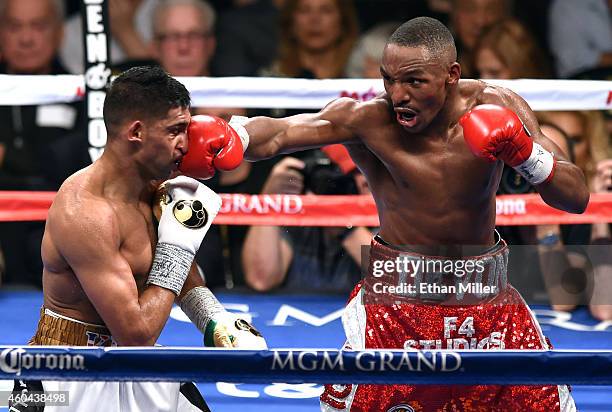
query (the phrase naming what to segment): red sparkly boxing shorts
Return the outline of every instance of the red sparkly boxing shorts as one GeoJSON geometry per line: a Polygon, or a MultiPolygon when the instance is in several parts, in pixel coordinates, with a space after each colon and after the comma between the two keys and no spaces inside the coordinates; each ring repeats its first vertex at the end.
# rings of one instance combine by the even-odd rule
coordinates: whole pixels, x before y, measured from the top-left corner
{"type": "MultiPolygon", "coordinates": [[[[482,254],[449,258],[423,255],[389,246],[374,239],[371,246],[368,274],[352,293],[342,318],[347,340],[345,350],[386,349],[426,350],[449,349],[460,350],[481,349],[493,351],[508,349],[550,349],[549,345],[532,313],[520,295],[507,281],[508,246],[501,239],[496,246],[482,254]]],[[[336,385],[328,384],[320,398],[322,411],[442,412],[576,411],[574,402],[566,385],[533,386],[523,385],[336,385]]]]}

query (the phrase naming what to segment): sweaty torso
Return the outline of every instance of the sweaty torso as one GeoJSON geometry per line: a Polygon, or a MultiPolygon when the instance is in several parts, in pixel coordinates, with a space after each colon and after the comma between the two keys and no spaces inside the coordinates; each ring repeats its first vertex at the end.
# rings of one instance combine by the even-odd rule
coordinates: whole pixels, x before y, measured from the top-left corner
{"type": "Polygon", "coordinates": [[[486,99],[482,82],[462,81],[459,94],[453,103],[457,114],[456,119],[434,135],[410,134],[397,123],[390,102],[382,97],[363,107],[365,111],[362,117],[368,120],[369,126],[363,127],[358,133],[362,144],[347,145],[352,157],[366,176],[378,209],[381,227],[379,233],[385,241],[398,245],[424,246],[449,245],[490,245],[493,241],[493,230],[495,222],[495,195],[503,166],[501,162],[490,163],[474,156],[464,141],[462,129],[458,122],[460,115],[486,99]]]}
{"type": "Polygon", "coordinates": [[[69,178],[60,189],[49,212],[42,244],[44,305],[57,313],[90,323],[104,324],[80,284],[78,278],[61,252],[63,239],[71,235],[71,228],[64,224],[61,216],[67,209],[78,205],[82,213],[96,214],[95,206],[97,202],[105,202],[113,210],[119,232],[120,247],[119,252],[128,263],[134,276],[139,292],[143,289],[150,269],[156,237],[151,208],[150,197],[145,193],[139,201],[129,203],[113,200],[112,197],[105,196],[106,183],[103,178],[97,177],[90,166],[69,178]]]}

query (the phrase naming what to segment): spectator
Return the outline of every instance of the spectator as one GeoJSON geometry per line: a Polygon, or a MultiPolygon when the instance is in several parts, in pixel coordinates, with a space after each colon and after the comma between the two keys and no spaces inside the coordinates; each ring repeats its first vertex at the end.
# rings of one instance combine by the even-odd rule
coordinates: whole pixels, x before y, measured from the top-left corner
{"type": "MultiPolygon", "coordinates": [[[[541,255],[544,265],[552,266],[554,270],[544,271],[546,284],[553,302],[553,308],[557,310],[572,310],[580,303],[590,300],[590,311],[595,318],[602,320],[612,320],[612,304],[602,304],[611,303],[609,294],[612,289],[610,254],[602,257],[596,254],[594,261],[588,262],[587,257],[594,258],[575,247],[564,250],[563,245],[578,245],[601,244],[605,241],[610,242],[610,226],[606,223],[597,223],[590,225],[563,225],[559,231],[558,226],[540,226],[538,235],[545,246],[544,250],[549,256],[541,255]],[[584,290],[590,276],[595,276],[594,290],[584,290]],[[583,296],[592,292],[593,296],[583,296]],[[560,259],[564,254],[566,258],[560,259]]],[[[575,162],[584,172],[591,191],[597,193],[610,191],[610,178],[612,174],[611,149],[602,114],[596,111],[573,111],[571,112],[544,112],[539,114],[541,120],[562,130],[567,138],[555,141],[559,146],[572,153],[575,162]]],[[[549,137],[554,140],[554,136],[549,137]]]]}
{"type": "Polygon", "coordinates": [[[217,37],[219,46],[213,60],[213,72],[220,76],[255,76],[263,69],[270,66],[276,57],[279,38],[279,29],[277,23],[280,8],[284,2],[283,0],[249,0],[238,2],[234,8],[220,13],[217,29],[217,37]]]}
{"type": "MultiPolygon", "coordinates": [[[[72,141],[66,138],[79,122],[82,112],[78,104],[45,104],[47,105],[0,106],[0,190],[55,190],[64,177],[78,169],[81,165],[67,164],[57,156],[57,147],[71,148],[72,141]]],[[[62,39],[62,25],[64,13],[64,5],[62,0],[5,0],[0,3],[0,52],[2,56],[1,73],[12,74],[66,74],[65,70],[57,60],[57,51],[62,39]]],[[[40,286],[42,267],[40,256],[40,245],[44,224],[39,222],[2,222],[0,226],[0,243],[5,257],[6,283],[28,283],[40,286]]]]}
{"type": "Polygon", "coordinates": [[[348,77],[357,78],[381,78],[380,65],[384,48],[390,35],[397,29],[401,23],[397,22],[381,23],[375,26],[362,35],[359,39],[356,46],[351,54],[347,68],[347,73],[348,77]]]}
{"type": "Polygon", "coordinates": [[[546,55],[527,28],[517,20],[509,18],[501,21],[484,32],[475,44],[473,56],[474,60],[472,65],[476,75],[483,79],[550,78],[550,70],[546,55]]]}
{"type": "Polygon", "coordinates": [[[555,111],[553,112],[543,112],[539,113],[539,117],[548,123],[556,125],[559,128],[568,136],[570,143],[570,150],[574,153],[575,163],[584,172],[588,182],[592,182],[595,176],[597,168],[597,163],[604,160],[610,156],[610,139],[605,128],[604,119],[601,112],[595,111],[555,111]]]}
{"type": "Polygon", "coordinates": [[[336,78],[344,76],[347,63],[358,34],[356,14],[353,4],[350,0],[286,0],[281,12],[279,58],[275,63],[270,74],[289,77],[323,78],[336,78]]]}
{"type": "Polygon", "coordinates": [[[154,39],[152,43],[152,55],[168,73],[174,76],[210,76],[210,61],[215,50],[216,42],[214,34],[215,12],[209,4],[202,0],[166,0],[158,5],[154,11],[153,20],[154,39]]]}
{"type": "MultiPolygon", "coordinates": [[[[151,59],[149,45],[153,36],[152,23],[153,10],[161,0],[109,0],[108,5],[111,35],[109,53],[112,65],[119,66],[131,60],[142,62],[150,62],[151,59]]],[[[64,28],[66,35],[61,47],[61,61],[71,73],[79,74],[84,72],[83,61],[82,18],[80,14],[75,14],[66,21],[64,28]]]]}
{"type": "Polygon", "coordinates": [[[51,74],[55,72],[65,72],[55,59],[55,54],[58,46],[62,39],[63,34],[61,26],[64,13],[64,6],[62,0],[41,2],[29,0],[21,2],[7,0],[0,2],[2,23],[0,40],[2,49],[3,72],[10,74],[51,74]]]}
{"type": "MultiPolygon", "coordinates": [[[[350,54],[357,38],[358,32],[356,13],[353,3],[349,0],[285,0],[280,15],[280,33],[279,56],[272,66],[262,70],[259,74],[265,76],[293,77],[322,79],[344,77],[350,54]]],[[[278,117],[287,116],[299,113],[293,110],[281,109],[273,109],[270,114],[278,117]]],[[[299,158],[309,155],[307,151],[294,155],[299,158]]]]}
{"type": "MultiPolygon", "coordinates": [[[[303,292],[348,292],[360,278],[361,247],[370,243],[372,236],[370,231],[363,227],[337,228],[304,227],[286,228],[275,226],[253,226],[249,230],[244,244],[242,258],[247,284],[257,291],[267,291],[281,287],[284,291],[303,292]],[[264,249],[260,245],[268,245],[264,249]]],[[[316,178],[312,165],[320,158],[312,157],[304,161],[291,157],[286,157],[275,166],[262,189],[262,194],[301,194],[304,190],[306,180],[307,194],[316,189],[317,194],[370,194],[362,174],[356,169],[344,147],[334,144],[331,156],[339,166],[331,165],[334,169],[340,169],[344,174],[336,174],[337,178],[328,179],[333,172],[327,168],[325,183],[316,178]],[[347,190],[351,182],[354,189],[347,190]]],[[[319,157],[322,152],[312,152],[319,157]]]]}
{"type": "Polygon", "coordinates": [[[558,75],[565,78],[598,67],[612,67],[612,0],[553,0],[549,12],[549,41],[552,53],[556,61],[556,70],[558,75]]]}
{"type": "MultiPolygon", "coordinates": [[[[61,180],[53,177],[62,165],[52,163],[48,156],[51,145],[64,136],[74,128],[80,115],[77,104],[51,104],[53,105],[7,106],[0,107],[0,185],[3,189],[21,190],[53,190],[61,180]]],[[[58,61],[57,52],[63,36],[62,25],[64,10],[63,0],[5,0],[0,3],[0,54],[2,58],[0,73],[9,74],[67,74],[66,70],[58,61]]]]}
{"type": "Polygon", "coordinates": [[[505,18],[511,16],[512,5],[510,0],[453,0],[453,5],[450,20],[452,30],[454,31],[457,44],[458,54],[458,60],[462,67],[462,75],[465,77],[472,77],[475,75],[472,65],[473,58],[472,54],[478,40],[483,32],[505,18]]]}

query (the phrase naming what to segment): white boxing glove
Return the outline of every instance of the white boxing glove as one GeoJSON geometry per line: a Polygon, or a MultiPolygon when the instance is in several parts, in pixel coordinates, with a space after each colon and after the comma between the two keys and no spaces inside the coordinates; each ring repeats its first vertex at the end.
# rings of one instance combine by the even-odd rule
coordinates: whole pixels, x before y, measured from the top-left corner
{"type": "Polygon", "coordinates": [[[208,288],[203,286],[198,286],[187,292],[180,302],[181,309],[204,335],[204,345],[211,347],[218,347],[252,349],[256,350],[267,349],[266,341],[260,333],[247,321],[238,314],[227,312],[208,288]]]}
{"type": "Polygon", "coordinates": [[[258,350],[263,349],[267,349],[267,344],[260,332],[256,329],[247,321],[234,313],[225,311],[217,314],[208,323],[204,333],[204,344],[207,346],[236,348],[258,350]]]}
{"type": "Polygon", "coordinates": [[[162,212],[158,228],[158,242],[175,245],[195,255],[199,248],[205,235],[209,229],[221,206],[221,200],[220,196],[203,184],[192,178],[185,176],[179,176],[164,183],[165,197],[162,201],[162,212]]]}
{"type": "Polygon", "coordinates": [[[162,287],[172,290],[175,294],[179,294],[187,276],[194,257],[200,246],[204,237],[221,207],[221,197],[203,184],[194,179],[184,176],[179,176],[164,183],[161,189],[161,214],[158,227],[158,242],[152,267],[147,282],[162,287]]]}

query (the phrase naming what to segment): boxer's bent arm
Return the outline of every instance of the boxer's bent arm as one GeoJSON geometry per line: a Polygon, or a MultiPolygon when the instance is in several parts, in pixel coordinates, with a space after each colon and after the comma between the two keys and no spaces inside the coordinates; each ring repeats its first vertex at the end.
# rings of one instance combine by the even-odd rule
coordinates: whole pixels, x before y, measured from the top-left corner
{"type": "Polygon", "coordinates": [[[556,164],[552,180],[547,183],[540,184],[535,187],[545,202],[552,207],[572,213],[582,213],[586,208],[590,196],[583,172],[566,158],[561,149],[541,132],[537,118],[525,100],[515,93],[507,89],[498,88],[500,93],[489,96],[485,102],[506,106],[515,111],[530,132],[534,141],[555,155],[556,164]]]}
{"type": "Polygon", "coordinates": [[[249,135],[249,145],[244,156],[249,160],[255,160],[267,158],[283,153],[289,153],[310,148],[314,148],[336,143],[347,143],[358,140],[354,129],[360,103],[350,98],[341,98],[331,102],[318,113],[302,114],[278,119],[266,117],[254,117],[244,125],[249,135]]]}
{"type": "Polygon", "coordinates": [[[76,213],[67,213],[58,220],[54,221],[51,228],[55,233],[56,245],[77,277],[84,291],[118,344],[122,346],[149,346],[155,343],[169,316],[176,295],[172,291],[158,286],[150,285],[139,295],[135,280],[130,265],[120,252],[120,240],[118,223],[111,208],[103,202],[98,201],[85,208],[76,208],[76,213]],[[81,214],[77,210],[96,210],[96,215],[81,214]]]}
{"type": "Polygon", "coordinates": [[[175,298],[175,303],[179,304],[185,295],[191,290],[197,287],[202,286],[206,286],[204,280],[200,274],[198,270],[196,262],[194,261],[191,266],[187,277],[179,295],[175,298]]]}

